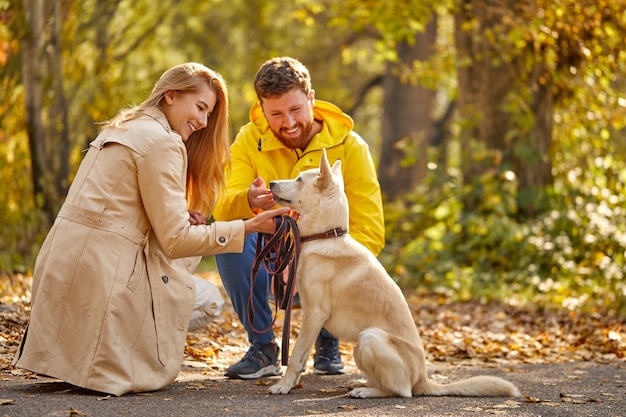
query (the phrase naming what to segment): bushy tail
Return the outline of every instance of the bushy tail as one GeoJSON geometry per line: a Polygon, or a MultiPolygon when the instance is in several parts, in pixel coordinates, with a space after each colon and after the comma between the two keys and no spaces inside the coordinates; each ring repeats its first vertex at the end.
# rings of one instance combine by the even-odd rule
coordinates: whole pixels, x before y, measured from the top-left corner
{"type": "Polygon", "coordinates": [[[510,382],[499,377],[487,376],[477,376],[447,384],[439,384],[430,380],[425,381],[414,389],[413,395],[452,396],[519,396],[521,395],[517,387],[510,382]]]}

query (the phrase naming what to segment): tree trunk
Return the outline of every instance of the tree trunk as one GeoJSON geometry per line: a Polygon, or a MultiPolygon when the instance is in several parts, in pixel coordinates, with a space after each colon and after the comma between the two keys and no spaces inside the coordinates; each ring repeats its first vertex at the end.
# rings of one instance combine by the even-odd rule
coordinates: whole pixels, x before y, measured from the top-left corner
{"type": "Polygon", "coordinates": [[[50,197],[55,210],[67,192],[69,185],[69,159],[71,146],[68,117],[68,105],[63,84],[63,70],[61,44],[61,26],[62,22],[61,9],[61,1],[52,1],[47,4],[50,18],[47,22],[50,26],[49,31],[51,36],[50,40],[49,55],[52,99],[49,109],[50,129],[49,133],[51,154],[49,156],[52,160],[52,164],[54,176],[53,184],[51,184],[50,197]]]}
{"type": "Polygon", "coordinates": [[[25,12],[27,35],[23,40],[22,74],[24,87],[26,114],[26,126],[31,156],[31,164],[34,200],[38,200],[37,196],[44,196],[43,203],[43,208],[47,213],[49,209],[49,202],[45,197],[45,178],[49,168],[46,158],[47,151],[46,146],[46,134],[43,119],[43,85],[44,73],[46,66],[42,59],[43,51],[43,43],[42,39],[43,25],[44,4],[43,0],[24,0],[23,4],[25,12]]]}
{"type": "Polygon", "coordinates": [[[60,30],[61,24],[60,2],[52,0],[24,0],[23,4],[26,18],[27,35],[23,42],[22,74],[25,93],[26,123],[31,157],[34,199],[42,201],[41,206],[50,224],[54,221],[59,204],[68,187],[69,158],[70,146],[67,115],[67,105],[64,93],[61,56],[60,30]]]}
{"type": "Polygon", "coordinates": [[[543,82],[546,78],[543,65],[535,60],[531,52],[516,49],[505,41],[492,43],[485,34],[487,30],[494,34],[503,24],[503,16],[515,9],[517,2],[513,0],[462,0],[455,21],[455,36],[459,62],[469,62],[458,69],[459,92],[458,96],[459,114],[463,122],[462,145],[462,168],[464,183],[476,185],[476,192],[465,201],[466,208],[475,209],[483,198],[479,189],[481,176],[489,171],[510,170],[516,174],[519,193],[518,203],[523,212],[528,215],[535,213],[539,194],[544,187],[552,183],[551,162],[549,155],[552,128],[553,100],[549,83],[543,82]],[[476,144],[481,145],[490,157],[484,158],[478,157],[476,144]],[[528,72],[523,68],[531,68],[528,72]]]}
{"type": "Polygon", "coordinates": [[[433,123],[432,114],[436,92],[432,90],[406,81],[395,69],[404,67],[411,68],[414,61],[428,59],[432,52],[437,33],[437,22],[434,15],[424,32],[416,35],[413,44],[403,43],[398,45],[397,50],[400,66],[390,64],[383,82],[384,96],[383,103],[382,138],[381,155],[379,165],[379,176],[382,192],[390,200],[413,190],[427,174],[427,150],[433,138],[433,123]]]}

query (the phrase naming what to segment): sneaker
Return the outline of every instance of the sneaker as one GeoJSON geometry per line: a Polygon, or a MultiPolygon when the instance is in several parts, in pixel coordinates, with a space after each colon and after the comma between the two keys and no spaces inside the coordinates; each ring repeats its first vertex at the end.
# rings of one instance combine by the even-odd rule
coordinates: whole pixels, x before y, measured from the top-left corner
{"type": "Polygon", "coordinates": [[[235,364],[226,369],[225,376],[235,379],[255,379],[267,376],[277,376],[282,374],[282,369],[279,363],[278,355],[279,349],[275,342],[272,342],[264,345],[258,344],[253,344],[241,360],[235,364]]]}
{"type": "Polygon", "coordinates": [[[315,374],[326,375],[336,375],[344,373],[344,365],[341,359],[339,351],[339,343],[337,338],[333,337],[325,337],[321,334],[319,334],[316,340],[315,346],[316,350],[314,356],[314,367],[313,371],[315,374]]]}

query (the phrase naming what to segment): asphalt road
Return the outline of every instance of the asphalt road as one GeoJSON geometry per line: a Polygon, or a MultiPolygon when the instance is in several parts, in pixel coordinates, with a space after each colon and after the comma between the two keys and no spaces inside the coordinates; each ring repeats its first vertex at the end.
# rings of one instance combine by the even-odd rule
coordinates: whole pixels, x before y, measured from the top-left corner
{"type": "Polygon", "coordinates": [[[140,417],[285,416],[456,416],[472,416],[503,415],[527,417],[532,416],[561,416],[626,417],[626,363],[621,361],[602,364],[593,362],[537,365],[524,364],[512,365],[508,364],[467,366],[438,363],[429,365],[429,375],[443,383],[474,375],[487,374],[504,377],[517,385],[524,396],[515,398],[418,397],[414,398],[354,399],[345,396],[347,390],[341,387],[342,383],[358,376],[358,370],[349,366],[346,375],[334,376],[317,376],[308,372],[301,378],[301,386],[287,395],[276,396],[267,394],[267,386],[273,383],[278,377],[252,381],[231,380],[208,368],[184,366],[176,382],[160,391],[141,394],[128,394],[121,397],[113,397],[77,388],[57,380],[45,378],[32,379],[17,372],[3,371],[0,378],[0,417],[112,417],[121,416],[140,417]]]}

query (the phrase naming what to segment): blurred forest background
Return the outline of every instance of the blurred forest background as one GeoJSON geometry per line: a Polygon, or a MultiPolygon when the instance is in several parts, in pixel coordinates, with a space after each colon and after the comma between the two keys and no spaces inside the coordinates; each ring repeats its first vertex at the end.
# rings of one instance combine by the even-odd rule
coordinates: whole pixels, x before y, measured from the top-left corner
{"type": "Polygon", "coordinates": [[[221,73],[229,83],[233,134],[248,120],[248,109],[255,99],[252,81],[257,68],[269,57],[287,55],[300,59],[310,69],[317,98],[334,102],[355,119],[356,129],[372,147],[385,199],[387,245],[379,258],[405,291],[437,293],[456,299],[499,300],[518,305],[588,311],[626,312],[626,186],[626,51],[626,0],[202,0],[0,0],[0,275],[8,278],[1,291],[9,291],[31,273],[36,254],[59,208],[88,143],[96,137],[100,124],[124,107],[142,102],[163,70],[185,61],[199,61],[221,73]]]}

